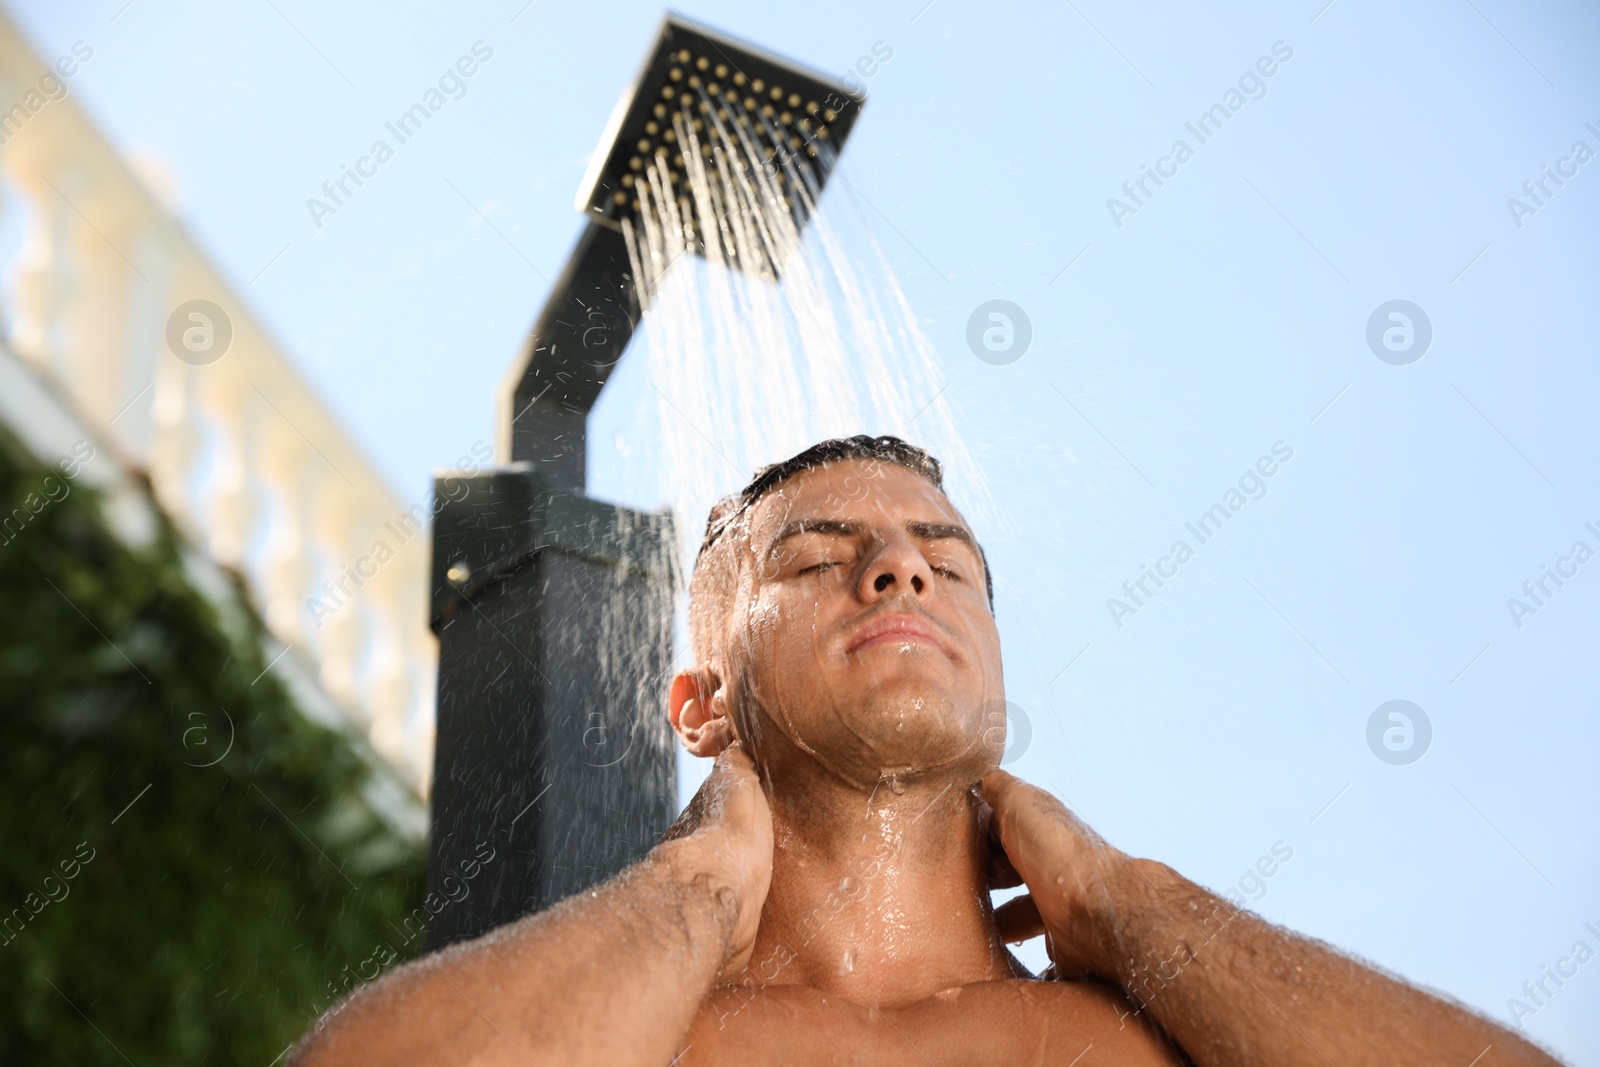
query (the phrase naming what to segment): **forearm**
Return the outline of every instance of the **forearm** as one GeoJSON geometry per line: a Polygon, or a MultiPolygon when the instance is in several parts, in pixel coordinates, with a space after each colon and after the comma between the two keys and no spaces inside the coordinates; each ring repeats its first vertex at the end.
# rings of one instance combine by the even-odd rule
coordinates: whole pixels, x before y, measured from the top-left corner
{"type": "Polygon", "coordinates": [[[1492,1046],[1494,1064],[1550,1065],[1556,1062],[1520,1038],[1470,1012],[1364,966],[1318,942],[1282,930],[1195,885],[1160,864],[1136,860],[1107,887],[1111,914],[1100,919],[1103,965],[1186,1051],[1199,1067],[1276,1065],[1443,1064],[1465,1067],[1492,1046]]]}
{"type": "Polygon", "coordinates": [[[738,910],[733,891],[712,874],[697,845],[686,839],[659,845],[650,856],[603,885],[482,938],[418,960],[359,992],[309,1038],[293,1062],[306,1067],[414,1063],[654,1065],[670,1062],[727,953],[738,910]]]}

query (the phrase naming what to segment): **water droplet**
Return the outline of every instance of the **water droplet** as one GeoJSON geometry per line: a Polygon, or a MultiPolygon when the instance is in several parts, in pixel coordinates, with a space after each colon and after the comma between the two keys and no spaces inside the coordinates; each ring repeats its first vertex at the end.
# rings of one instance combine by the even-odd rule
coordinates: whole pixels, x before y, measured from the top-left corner
{"type": "Polygon", "coordinates": [[[838,891],[841,895],[848,896],[854,892],[859,884],[853,876],[847,874],[841,878],[838,884],[838,891]]]}
{"type": "Polygon", "coordinates": [[[841,976],[850,974],[853,970],[853,950],[847,949],[841,959],[838,972],[841,976]]]}
{"type": "Polygon", "coordinates": [[[891,792],[896,795],[902,795],[906,792],[907,786],[897,777],[891,776],[889,780],[889,787],[891,792]]]}
{"type": "Polygon", "coordinates": [[[1055,883],[1059,886],[1064,884],[1066,877],[1064,874],[1058,874],[1055,879],[1055,883]]]}

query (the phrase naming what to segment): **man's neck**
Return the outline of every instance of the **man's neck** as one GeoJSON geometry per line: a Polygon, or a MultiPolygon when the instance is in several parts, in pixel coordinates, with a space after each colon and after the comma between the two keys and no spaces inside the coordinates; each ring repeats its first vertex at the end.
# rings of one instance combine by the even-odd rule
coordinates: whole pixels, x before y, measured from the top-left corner
{"type": "Polygon", "coordinates": [[[997,937],[988,894],[988,860],[968,786],[953,776],[905,784],[887,777],[865,792],[811,765],[771,789],[775,846],[772,880],[750,966],[753,982],[807,985],[859,1003],[891,1005],[916,1000],[956,985],[1013,976],[1009,955],[997,937]]]}

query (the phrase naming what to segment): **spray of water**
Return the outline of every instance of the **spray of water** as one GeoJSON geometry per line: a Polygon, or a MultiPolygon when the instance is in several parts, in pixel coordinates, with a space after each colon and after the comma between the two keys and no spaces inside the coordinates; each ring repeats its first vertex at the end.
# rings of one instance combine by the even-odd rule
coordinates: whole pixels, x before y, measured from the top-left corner
{"type": "Polygon", "coordinates": [[[715,499],[743,485],[755,468],[787,457],[825,437],[893,433],[926,447],[945,462],[951,489],[975,521],[987,517],[990,507],[986,485],[954,425],[937,360],[885,256],[866,227],[858,227],[853,249],[819,202],[820,177],[835,165],[831,145],[815,138],[807,145],[754,112],[723,109],[703,95],[698,108],[688,97],[672,122],[688,179],[675,182],[665,156],[656,156],[633,181],[640,208],[623,224],[642,300],[648,307],[640,337],[650,352],[649,379],[657,399],[660,497],[679,517],[686,552],[698,547],[701,522],[715,499]]]}

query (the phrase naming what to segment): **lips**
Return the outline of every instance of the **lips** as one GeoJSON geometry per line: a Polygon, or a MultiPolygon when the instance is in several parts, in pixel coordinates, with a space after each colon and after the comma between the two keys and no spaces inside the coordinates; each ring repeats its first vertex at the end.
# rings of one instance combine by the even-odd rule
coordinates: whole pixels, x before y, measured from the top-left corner
{"type": "Polygon", "coordinates": [[[888,644],[922,643],[929,645],[948,656],[950,651],[944,639],[933,624],[920,616],[905,614],[889,614],[875,617],[862,625],[850,639],[845,650],[847,655],[879,645],[888,644]]]}

